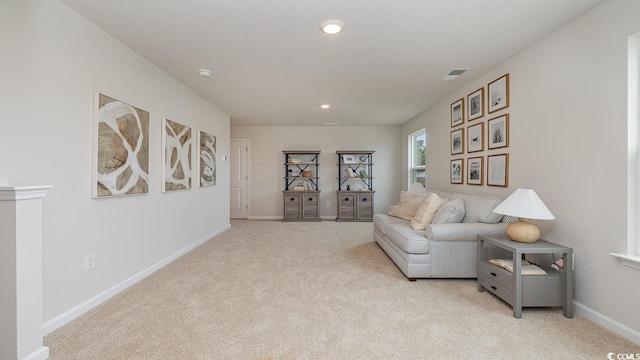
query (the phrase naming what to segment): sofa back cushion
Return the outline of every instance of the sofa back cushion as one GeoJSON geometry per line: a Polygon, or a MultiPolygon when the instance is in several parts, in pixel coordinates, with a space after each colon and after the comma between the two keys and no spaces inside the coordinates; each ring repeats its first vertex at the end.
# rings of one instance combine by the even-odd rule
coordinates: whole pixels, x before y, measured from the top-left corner
{"type": "Polygon", "coordinates": [[[501,201],[501,200],[495,197],[485,196],[453,194],[452,199],[463,199],[465,210],[465,214],[462,223],[496,223],[500,221],[503,216],[492,211],[501,201]]]}
{"type": "Polygon", "coordinates": [[[431,223],[435,216],[438,210],[447,200],[440,198],[437,194],[433,193],[429,193],[428,195],[418,208],[415,213],[411,220],[410,225],[412,229],[417,230],[424,230],[431,223]]]}
{"type": "Polygon", "coordinates": [[[388,215],[398,217],[407,220],[411,220],[420,205],[424,200],[429,193],[422,193],[418,194],[402,191],[400,197],[400,202],[389,211],[388,215]]]}
{"type": "Polygon", "coordinates": [[[434,224],[457,223],[461,223],[465,215],[465,210],[464,203],[462,199],[456,199],[449,201],[440,207],[435,216],[432,222],[434,224]]]}
{"type": "Polygon", "coordinates": [[[441,198],[446,200],[450,200],[453,194],[454,193],[444,191],[429,189],[428,188],[427,192],[431,192],[436,194],[441,198]]]}

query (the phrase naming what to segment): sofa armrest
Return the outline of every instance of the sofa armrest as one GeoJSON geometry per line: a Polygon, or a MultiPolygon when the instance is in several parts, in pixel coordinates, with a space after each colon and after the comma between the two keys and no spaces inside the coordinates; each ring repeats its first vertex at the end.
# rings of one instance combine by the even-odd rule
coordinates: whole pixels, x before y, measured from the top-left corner
{"type": "Polygon", "coordinates": [[[428,225],[425,231],[425,236],[431,241],[477,241],[477,235],[487,235],[506,234],[507,223],[485,224],[487,223],[450,223],[446,224],[432,224],[428,225]]]}

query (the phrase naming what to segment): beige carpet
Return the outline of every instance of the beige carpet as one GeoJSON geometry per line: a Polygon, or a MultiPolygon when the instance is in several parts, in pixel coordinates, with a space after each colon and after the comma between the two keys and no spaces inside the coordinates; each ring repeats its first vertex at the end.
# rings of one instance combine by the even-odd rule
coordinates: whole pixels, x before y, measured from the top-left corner
{"type": "Polygon", "coordinates": [[[423,280],[409,282],[372,239],[372,223],[291,223],[241,220],[232,222],[232,228],[45,338],[45,345],[50,347],[51,359],[420,359],[606,359],[608,353],[640,353],[640,347],[577,315],[574,319],[563,318],[561,309],[524,309],[522,319],[514,319],[510,306],[488,293],[478,293],[475,280],[423,280]]]}

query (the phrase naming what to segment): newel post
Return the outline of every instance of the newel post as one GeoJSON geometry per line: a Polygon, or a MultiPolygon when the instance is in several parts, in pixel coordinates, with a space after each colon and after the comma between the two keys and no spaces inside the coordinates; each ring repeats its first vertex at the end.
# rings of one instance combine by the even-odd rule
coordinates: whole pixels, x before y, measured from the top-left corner
{"type": "Polygon", "coordinates": [[[42,227],[42,200],[52,186],[0,186],[0,359],[37,360],[49,358],[49,348],[43,345],[43,340],[42,227]]]}

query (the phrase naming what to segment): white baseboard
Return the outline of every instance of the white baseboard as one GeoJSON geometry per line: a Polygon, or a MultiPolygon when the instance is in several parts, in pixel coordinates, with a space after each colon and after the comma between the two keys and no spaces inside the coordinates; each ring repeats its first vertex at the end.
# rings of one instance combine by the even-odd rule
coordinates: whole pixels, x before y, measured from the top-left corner
{"type": "Polygon", "coordinates": [[[636,344],[640,345],[640,332],[629,327],[596,311],[576,301],[574,301],[575,308],[577,313],[586,318],[612,331],[636,344]]]}
{"type": "Polygon", "coordinates": [[[37,350],[35,351],[23,358],[21,359],[24,360],[44,360],[49,359],[49,347],[43,346],[42,346],[37,350]]]}
{"type": "Polygon", "coordinates": [[[210,234],[209,234],[177,252],[132,276],[87,300],[48,321],[43,324],[43,331],[45,336],[66,324],[77,318],[83,314],[99,305],[110,298],[126,289],[163,267],[174,261],[185,254],[231,227],[232,225],[228,224],[210,234]]]}
{"type": "Polygon", "coordinates": [[[319,217],[323,220],[336,220],[337,218],[337,216],[321,216],[319,217]]]}

